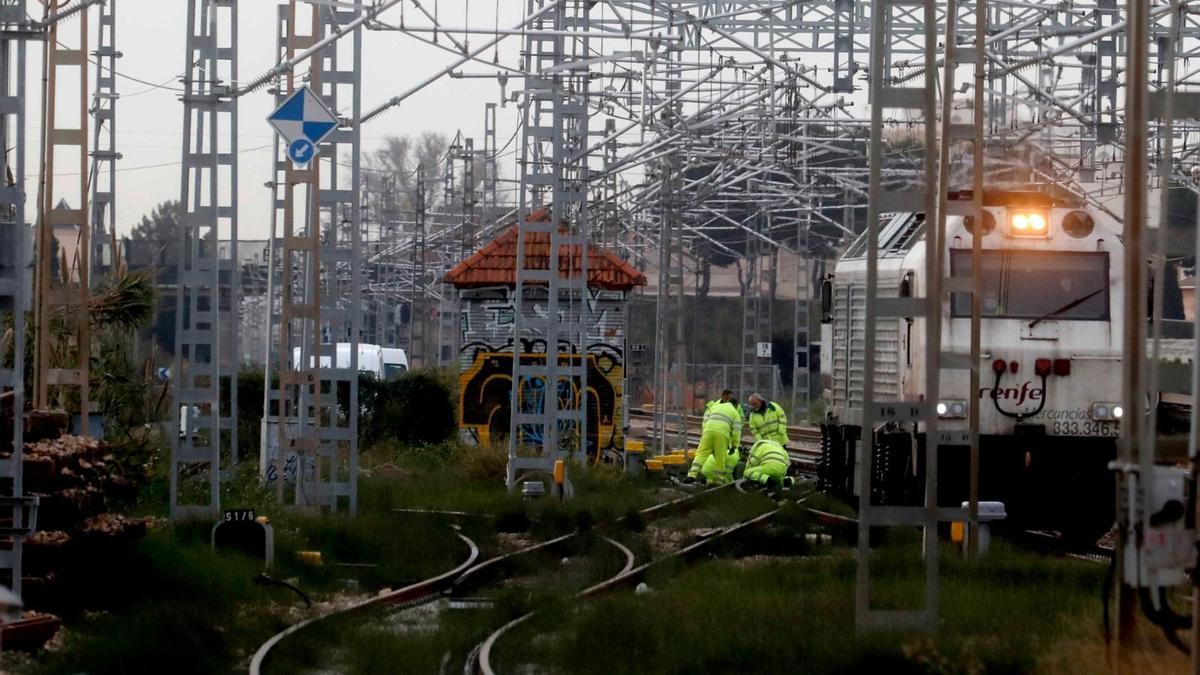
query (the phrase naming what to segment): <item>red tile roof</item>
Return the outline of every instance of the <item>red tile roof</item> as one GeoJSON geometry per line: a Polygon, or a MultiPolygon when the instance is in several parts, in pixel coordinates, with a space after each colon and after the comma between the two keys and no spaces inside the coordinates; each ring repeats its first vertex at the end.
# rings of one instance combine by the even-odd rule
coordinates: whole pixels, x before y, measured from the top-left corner
{"type": "MultiPolygon", "coordinates": [[[[461,262],[446,274],[444,281],[458,288],[472,288],[501,285],[515,286],[516,254],[519,228],[514,223],[492,241],[461,262]]],[[[588,287],[626,291],[646,283],[645,275],[612,253],[594,245],[588,245],[588,287]]],[[[527,266],[531,269],[547,269],[549,264],[549,233],[534,233],[527,237],[525,254],[527,266]]],[[[580,268],[579,246],[564,246],[560,249],[560,277],[567,278],[569,269],[578,275],[580,268]]],[[[544,211],[534,213],[534,219],[545,219],[544,211]]]]}

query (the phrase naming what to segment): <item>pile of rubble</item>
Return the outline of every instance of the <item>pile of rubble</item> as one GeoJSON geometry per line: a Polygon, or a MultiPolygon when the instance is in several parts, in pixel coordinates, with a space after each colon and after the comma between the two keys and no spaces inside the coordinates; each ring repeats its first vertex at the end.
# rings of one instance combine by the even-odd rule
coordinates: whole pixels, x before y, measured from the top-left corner
{"type": "Polygon", "coordinates": [[[40,496],[39,529],[51,531],[59,530],[70,531],[78,528],[85,520],[106,512],[108,504],[115,500],[127,500],[136,496],[137,484],[125,477],[113,457],[99,440],[87,437],[65,435],[55,439],[44,440],[26,445],[24,459],[24,489],[26,493],[40,496]]]}
{"type": "Polygon", "coordinates": [[[24,574],[27,595],[55,594],[58,577],[75,561],[92,559],[93,555],[119,547],[141,537],[152,523],[152,519],[128,517],[108,512],[113,502],[130,500],[137,495],[138,483],[128,477],[102,442],[94,438],[64,435],[59,437],[26,444],[24,458],[24,493],[39,496],[37,532],[26,539],[24,574]]]}

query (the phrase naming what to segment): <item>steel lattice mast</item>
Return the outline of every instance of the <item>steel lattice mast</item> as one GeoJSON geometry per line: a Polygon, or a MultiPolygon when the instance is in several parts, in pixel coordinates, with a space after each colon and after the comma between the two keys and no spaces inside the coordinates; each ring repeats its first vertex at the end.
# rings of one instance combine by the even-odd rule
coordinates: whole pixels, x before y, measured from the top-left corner
{"type": "Polygon", "coordinates": [[[237,463],[237,330],[230,330],[232,316],[237,316],[237,101],[230,96],[237,77],[237,0],[189,0],[184,85],[183,154],[180,183],[182,236],[176,266],[175,343],[172,418],[172,447],[170,477],[171,514],[175,517],[206,516],[215,518],[220,509],[221,472],[237,463]],[[187,475],[196,475],[204,488],[188,485],[187,475]],[[222,252],[222,242],[228,242],[227,255],[222,252]]]}
{"type": "Polygon", "coordinates": [[[88,315],[90,304],[90,256],[91,250],[88,199],[88,66],[89,22],[86,8],[68,26],[68,32],[62,32],[47,4],[44,67],[42,153],[37,234],[36,287],[34,296],[37,326],[34,402],[35,409],[64,408],[68,391],[79,394],[79,432],[90,435],[91,390],[90,381],[91,330],[88,315]],[[61,180],[56,174],[56,158],[75,159],[74,180],[61,180]],[[64,322],[69,344],[58,346],[52,344],[56,320],[64,322]],[[65,228],[63,248],[54,256],[58,228],[65,228]],[[79,90],[67,90],[74,81],[79,90]],[[73,41],[75,46],[67,45],[63,40],[73,41]],[[54,273],[55,261],[60,269],[54,273]]]}
{"type": "MultiPolygon", "coordinates": [[[[24,1],[0,5],[0,143],[13,151],[0,154],[0,174],[4,181],[0,188],[0,317],[11,316],[13,335],[11,357],[0,350],[0,402],[0,412],[11,406],[11,417],[0,421],[0,429],[11,429],[11,436],[0,438],[0,447],[8,452],[0,460],[0,500],[13,523],[13,531],[28,524],[26,505],[37,502],[24,496],[23,481],[25,394],[25,315],[31,305],[31,235],[25,216],[26,199],[24,187],[26,146],[25,142],[26,58],[27,44],[34,36],[27,19],[24,1]]],[[[15,531],[0,539],[0,583],[6,583],[19,598],[22,591],[23,534],[15,531]]]]}
{"type": "MultiPolygon", "coordinates": [[[[585,454],[587,433],[587,321],[587,192],[584,185],[588,119],[586,84],[569,62],[589,56],[587,38],[564,38],[555,31],[582,30],[586,36],[590,3],[575,0],[553,3],[548,13],[533,22],[532,27],[550,29],[550,34],[530,34],[525,41],[524,61],[531,73],[526,77],[522,127],[522,145],[512,349],[513,366],[507,483],[511,491],[526,472],[554,473],[555,463],[585,454]],[[527,248],[540,241],[548,244],[548,259],[527,256],[527,248]],[[544,301],[544,309],[534,309],[544,301]]],[[[537,2],[528,1],[528,14],[534,14],[537,2]]],[[[568,493],[572,490],[569,479],[562,486],[568,493]]]]}

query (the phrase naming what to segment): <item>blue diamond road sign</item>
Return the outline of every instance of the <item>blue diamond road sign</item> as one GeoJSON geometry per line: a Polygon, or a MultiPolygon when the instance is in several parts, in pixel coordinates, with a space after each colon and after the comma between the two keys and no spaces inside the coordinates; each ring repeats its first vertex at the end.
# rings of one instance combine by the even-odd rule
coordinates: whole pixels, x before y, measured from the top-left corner
{"type": "Polygon", "coordinates": [[[297,90],[289,97],[266,119],[286,141],[288,157],[299,166],[307,165],[315,158],[319,144],[337,128],[337,116],[306,86],[297,90]]]}

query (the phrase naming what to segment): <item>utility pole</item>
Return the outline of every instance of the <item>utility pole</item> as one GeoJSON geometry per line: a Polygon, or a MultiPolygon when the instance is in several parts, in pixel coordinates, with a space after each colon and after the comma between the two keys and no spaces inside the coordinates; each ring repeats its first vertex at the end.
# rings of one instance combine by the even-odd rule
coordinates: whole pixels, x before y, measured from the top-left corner
{"type": "MultiPolygon", "coordinates": [[[[284,463],[288,454],[295,458],[293,504],[300,509],[346,509],[353,515],[357,510],[358,416],[358,349],[362,315],[360,266],[361,224],[361,124],[343,121],[322,145],[321,153],[302,169],[288,165],[284,171],[280,336],[278,360],[278,450],[275,460],[280,499],[284,498],[284,463]],[[338,367],[338,344],[345,344],[349,352],[349,368],[338,367]],[[339,162],[348,157],[349,172],[339,162]],[[302,203],[297,199],[297,187],[304,194],[302,203]],[[348,392],[348,401],[338,398],[348,392]]],[[[298,30],[298,10],[303,0],[290,0],[282,20],[286,22],[288,64],[298,60],[298,53],[323,45],[311,62],[308,87],[331,110],[349,109],[353,120],[361,119],[362,2],[333,9],[312,4],[307,35],[298,30]],[[349,35],[349,40],[333,41],[324,36],[349,35]]],[[[289,94],[296,90],[291,77],[285,80],[289,94]]]]}
{"type": "MultiPolygon", "coordinates": [[[[74,389],[79,395],[79,433],[90,435],[89,415],[91,411],[89,358],[91,353],[90,308],[90,233],[88,199],[88,57],[89,31],[88,12],[86,7],[73,22],[76,46],[67,46],[61,40],[58,20],[46,27],[42,128],[42,154],[37,245],[37,290],[35,295],[37,324],[34,407],[41,410],[64,405],[67,389],[74,389]],[[52,273],[54,231],[58,225],[78,228],[73,252],[62,251],[58,260],[60,269],[58,279],[52,273]],[[73,187],[62,186],[55,176],[57,156],[76,157],[78,164],[67,169],[76,174],[73,187]],[[55,350],[52,344],[54,316],[62,316],[74,343],[62,350],[55,350]],[[77,91],[67,91],[59,85],[77,83],[77,91]],[[52,359],[52,352],[60,352],[60,360],[52,359]],[[61,209],[57,200],[64,200],[61,209]]],[[[46,20],[51,20],[52,3],[46,5],[46,20]]]]}
{"type": "Polygon", "coordinates": [[[1126,182],[1124,220],[1124,304],[1127,318],[1123,345],[1122,378],[1122,403],[1129,413],[1122,421],[1118,443],[1117,517],[1116,582],[1117,635],[1115,664],[1119,669],[1122,650],[1131,646],[1136,624],[1136,590],[1125,581],[1125,552],[1134,534],[1130,501],[1144,505],[1151,481],[1153,448],[1141,446],[1143,439],[1142,428],[1146,424],[1143,383],[1146,365],[1144,309],[1147,305],[1146,262],[1144,239],[1147,211],[1145,186],[1149,177],[1147,161],[1149,0],[1128,0],[1126,51],[1125,162],[1124,174],[1126,182]],[[1135,481],[1136,489],[1130,491],[1130,480],[1135,481]]]}

